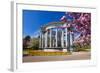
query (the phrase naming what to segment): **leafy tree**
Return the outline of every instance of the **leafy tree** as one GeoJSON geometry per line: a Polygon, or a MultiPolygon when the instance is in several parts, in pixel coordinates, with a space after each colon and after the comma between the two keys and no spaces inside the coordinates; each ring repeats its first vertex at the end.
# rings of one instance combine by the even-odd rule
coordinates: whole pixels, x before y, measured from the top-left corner
{"type": "Polygon", "coordinates": [[[29,35],[27,36],[23,39],[23,49],[26,49],[30,47],[31,39],[31,37],[29,35]]]}
{"type": "Polygon", "coordinates": [[[32,38],[32,49],[37,50],[39,50],[39,38],[32,38]]]}

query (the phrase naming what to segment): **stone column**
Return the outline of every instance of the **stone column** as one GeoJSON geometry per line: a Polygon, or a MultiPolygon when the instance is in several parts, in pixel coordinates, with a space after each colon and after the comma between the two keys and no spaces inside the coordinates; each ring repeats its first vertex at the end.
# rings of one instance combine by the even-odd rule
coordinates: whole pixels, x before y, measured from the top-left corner
{"type": "Polygon", "coordinates": [[[58,33],[57,35],[58,31],[58,29],[56,29],[56,33],[55,37],[56,41],[56,47],[58,47],[58,35],[57,37],[58,33]]]}
{"type": "Polygon", "coordinates": [[[41,44],[43,49],[44,45],[43,47],[44,43],[44,36],[42,32],[42,38],[41,36],[42,40],[41,42],[43,42],[41,44]]]}
{"type": "Polygon", "coordinates": [[[52,44],[53,44],[52,47],[55,47],[55,39],[53,39],[52,44]]]}
{"type": "Polygon", "coordinates": [[[45,34],[45,48],[47,48],[47,41],[48,31],[46,31],[45,34]]]}
{"type": "Polygon", "coordinates": [[[73,39],[74,41],[73,36],[73,32],[70,32],[70,50],[72,53],[73,50],[73,46],[72,48],[73,44],[73,39]]]}
{"type": "Polygon", "coordinates": [[[50,40],[50,49],[52,46],[52,29],[50,29],[50,36],[49,34],[50,40]]]}
{"type": "Polygon", "coordinates": [[[66,48],[67,46],[67,42],[68,44],[67,39],[67,28],[65,28],[65,32],[66,40],[66,48]]]}
{"type": "Polygon", "coordinates": [[[70,53],[70,32],[67,32],[67,49],[70,53]]]}
{"type": "Polygon", "coordinates": [[[70,31],[70,45],[72,45],[72,33],[70,31]]]}
{"type": "Polygon", "coordinates": [[[39,48],[41,48],[41,43],[42,45],[41,39],[42,39],[41,35],[41,31],[40,33],[39,44],[39,48]]]}
{"type": "Polygon", "coordinates": [[[64,47],[64,30],[62,28],[62,32],[61,41],[61,46],[64,47]]]}

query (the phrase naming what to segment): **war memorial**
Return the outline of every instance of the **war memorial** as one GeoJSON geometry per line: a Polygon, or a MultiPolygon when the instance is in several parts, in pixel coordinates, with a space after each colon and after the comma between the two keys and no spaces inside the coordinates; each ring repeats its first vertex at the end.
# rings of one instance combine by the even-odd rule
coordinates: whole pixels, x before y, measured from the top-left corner
{"type": "Polygon", "coordinates": [[[60,22],[52,22],[46,25],[41,27],[41,30],[39,44],[39,48],[46,49],[57,49],[61,50],[66,49],[66,51],[72,51],[73,50],[71,46],[73,45],[74,37],[74,36],[73,32],[70,31],[69,33],[68,29],[68,25],[69,25],[71,24],[60,22]]]}

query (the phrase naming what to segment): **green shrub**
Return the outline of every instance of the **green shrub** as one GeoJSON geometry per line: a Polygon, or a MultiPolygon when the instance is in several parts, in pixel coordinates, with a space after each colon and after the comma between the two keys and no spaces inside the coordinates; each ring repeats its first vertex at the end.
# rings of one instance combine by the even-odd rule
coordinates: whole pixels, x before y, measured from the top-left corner
{"type": "Polygon", "coordinates": [[[79,46],[81,45],[74,45],[73,49],[74,47],[74,51],[78,52],[79,51],[90,51],[91,50],[91,46],[89,45],[79,46]]]}

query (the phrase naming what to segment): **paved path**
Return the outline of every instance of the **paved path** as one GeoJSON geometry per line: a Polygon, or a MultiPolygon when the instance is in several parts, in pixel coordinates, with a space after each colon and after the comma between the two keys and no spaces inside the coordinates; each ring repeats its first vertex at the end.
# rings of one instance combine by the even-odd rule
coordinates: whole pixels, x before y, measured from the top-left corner
{"type": "Polygon", "coordinates": [[[90,59],[91,55],[90,57],[90,52],[73,52],[72,55],[68,55],[60,56],[24,56],[23,58],[23,62],[35,62],[48,61],[58,61],[71,60],[83,60],[90,59]]]}

